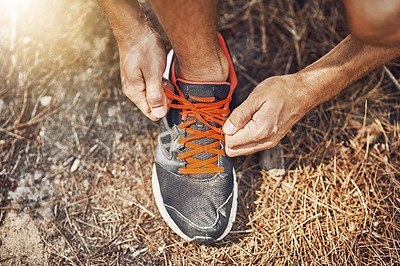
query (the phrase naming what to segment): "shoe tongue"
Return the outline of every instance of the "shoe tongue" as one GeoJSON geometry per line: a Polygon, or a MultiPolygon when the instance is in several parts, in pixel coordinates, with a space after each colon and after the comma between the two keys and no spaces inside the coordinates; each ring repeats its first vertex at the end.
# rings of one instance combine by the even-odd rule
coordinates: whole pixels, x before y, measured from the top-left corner
{"type": "MultiPolygon", "coordinates": [[[[177,79],[176,83],[179,88],[182,92],[187,100],[192,103],[208,103],[217,102],[223,100],[227,98],[230,90],[230,86],[228,82],[220,82],[200,83],[196,83],[188,81],[181,79],[177,79]]],[[[205,125],[200,121],[195,121],[197,122],[193,124],[189,127],[191,128],[203,131],[209,130],[209,127],[205,125]]],[[[222,126],[214,122],[210,122],[211,125],[218,127],[222,126]]],[[[194,119],[193,117],[189,119],[194,119]]]]}
{"type": "Polygon", "coordinates": [[[230,86],[227,82],[215,83],[205,83],[197,84],[179,79],[177,82],[177,86],[180,88],[186,99],[193,103],[208,102],[215,102],[223,100],[227,98],[230,90],[230,86]]]}

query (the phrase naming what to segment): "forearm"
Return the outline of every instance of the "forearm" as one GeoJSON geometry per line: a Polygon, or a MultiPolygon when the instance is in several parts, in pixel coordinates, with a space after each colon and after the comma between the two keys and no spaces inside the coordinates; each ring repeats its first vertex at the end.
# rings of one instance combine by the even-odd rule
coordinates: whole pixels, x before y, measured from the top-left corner
{"type": "Polygon", "coordinates": [[[307,84],[306,89],[302,92],[308,109],[312,109],[319,104],[325,102],[336,95],[345,88],[366,74],[396,57],[400,56],[400,46],[392,47],[384,47],[368,45],[360,41],[353,36],[349,35],[333,49],[327,54],[317,61],[300,71],[296,74],[304,84],[307,84]]]}
{"type": "Polygon", "coordinates": [[[146,15],[143,12],[140,5],[137,0],[98,0],[100,5],[106,13],[114,34],[118,42],[129,41],[137,38],[137,33],[141,30],[141,26],[143,26],[147,21],[146,15]]]}

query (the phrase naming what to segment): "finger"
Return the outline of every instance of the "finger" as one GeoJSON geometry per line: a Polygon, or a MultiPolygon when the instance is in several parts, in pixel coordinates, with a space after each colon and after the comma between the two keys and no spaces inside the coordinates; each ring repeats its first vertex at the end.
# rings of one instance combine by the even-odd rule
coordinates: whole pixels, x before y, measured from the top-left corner
{"type": "Polygon", "coordinates": [[[153,116],[158,117],[156,118],[161,118],[165,116],[167,112],[167,99],[164,91],[162,88],[162,74],[158,75],[158,74],[150,74],[143,73],[146,85],[146,94],[147,102],[151,110],[153,116]]]}
{"type": "Polygon", "coordinates": [[[236,149],[242,146],[247,146],[253,143],[257,143],[263,140],[268,141],[277,137],[278,129],[278,123],[277,125],[278,118],[272,113],[267,110],[270,110],[266,101],[261,108],[254,113],[251,120],[249,121],[240,129],[233,135],[226,135],[226,145],[231,149],[236,149]]]}
{"type": "Polygon", "coordinates": [[[234,134],[240,129],[244,127],[251,119],[254,113],[259,109],[259,105],[258,100],[255,96],[253,98],[251,94],[248,99],[247,99],[239,106],[233,110],[233,111],[224,125],[223,128],[224,133],[230,135],[234,134]]]}
{"type": "Polygon", "coordinates": [[[265,118],[261,120],[256,118],[257,112],[252,119],[248,122],[243,128],[239,130],[233,135],[225,135],[226,143],[227,147],[234,149],[244,146],[247,146],[256,143],[260,142],[262,140],[268,140],[269,137],[273,136],[270,131],[266,128],[265,123],[266,123],[265,118]]]}
{"type": "Polygon", "coordinates": [[[232,157],[246,155],[254,153],[262,150],[269,149],[276,146],[279,142],[280,141],[262,141],[258,143],[253,143],[249,145],[245,146],[241,146],[240,148],[235,149],[231,149],[227,147],[225,147],[225,151],[228,156],[232,157]]]}
{"type": "Polygon", "coordinates": [[[148,118],[154,121],[156,121],[159,119],[152,115],[151,110],[147,103],[143,80],[140,81],[142,82],[134,82],[130,83],[126,82],[123,78],[122,87],[123,93],[134,103],[148,118]]]}

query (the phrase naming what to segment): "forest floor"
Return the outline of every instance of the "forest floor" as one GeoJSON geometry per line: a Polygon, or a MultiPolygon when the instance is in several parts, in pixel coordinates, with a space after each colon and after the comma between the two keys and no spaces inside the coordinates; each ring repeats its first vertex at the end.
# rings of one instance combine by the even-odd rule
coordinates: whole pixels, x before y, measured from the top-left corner
{"type": "MultiPolygon", "coordinates": [[[[193,264],[318,264],[400,264],[400,60],[393,61],[367,75],[331,100],[315,108],[293,127],[282,142],[287,173],[277,178],[259,169],[258,154],[235,158],[234,162],[239,179],[239,202],[237,218],[231,233],[222,241],[209,245],[188,244],[171,231],[158,213],[151,191],[151,172],[159,125],[147,119],[122,93],[120,87],[118,49],[107,20],[95,0],[23,0],[0,2],[0,134],[0,264],[10,265],[81,264],[90,265],[163,264],[170,265],[193,264]]],[[[220,1],[219,29],[227,39],[239,79],[238,105],[258,83],[269,76],[294,73],[323,56],[348,34],[343,8],[338,1],[250,0],[220,1]]],[[[147,3],[141,1],[151,20],[159,27],[147,3]]]]}

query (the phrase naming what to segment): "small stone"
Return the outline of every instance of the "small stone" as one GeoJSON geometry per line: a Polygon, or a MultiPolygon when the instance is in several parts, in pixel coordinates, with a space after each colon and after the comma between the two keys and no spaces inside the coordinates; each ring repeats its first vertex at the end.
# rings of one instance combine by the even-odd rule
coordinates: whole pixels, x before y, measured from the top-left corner
{"type": "Polygon", "coordinates": [[[48,106],[50,103],[52,99],[52,97],[50,96],[43,96],[42,98],[41,96],[40,102],[42,106],[48,106]]]}
{"type": "Polygon", "coordinates": [[[34,180],[37,181],[41,180],[42,179],[44,175],[43,172],[39,171],[35,171],[34,174],[34,180]]]}
{"type": "Polygon", "coordinates": [[[115,140],[116,144],[119,144],[121,140],[121,139],[123,136],[124,135],[120,132],[115,132],[115,140]]]}
{"type": "Polygon", "coordinates": [[[77,158],[73,163],[70,169],[70,172],[75,172],[78,168],[80,164],[80,159],[77,158]]]}
{"type": "Polygon", "coordinates": [[[107,111],[108,111],[108,116],[111,117],[116,117],[118,112],[118,108],[116,106],[113,106],[109,107],[107,111]]]}
{"type": "Polygon", "coordinates": [[[89,184],[88,180],[85,179],[83,182],[83,186],[86,190],[87,189],[89,188],[89,184]]]}

